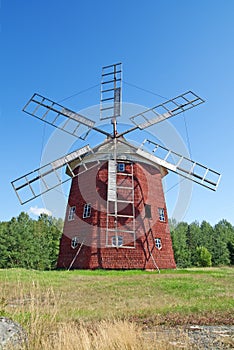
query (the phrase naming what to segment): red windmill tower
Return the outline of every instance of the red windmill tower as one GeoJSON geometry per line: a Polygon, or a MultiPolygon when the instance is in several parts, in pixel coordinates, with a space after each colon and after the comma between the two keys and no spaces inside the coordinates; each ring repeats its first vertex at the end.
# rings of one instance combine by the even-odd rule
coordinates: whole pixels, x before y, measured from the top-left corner
{"type": "Polygon", "coordinates": [[[114,130],[110,133],[96,126],[94,121],[68,109],[38,94],[34,94],[23,110],[29,114],[72,135],[85,140],[90,131],[100,132],[106,136],[105,141],[93,148],[87,145],[36,170],[12,182],[14,188],[21,203],[23,204],[50,190],[71,178],[72,180],[57,265],[58,268],[68,268],[93,269],[97,268],[114,269],[146,269],[175,268],[175,264],[168,222],[167,213],[162,184],[162,179],[170,170],[197,183],[213,190],[217,188],[220,178],[220,174],[171,150],[165,148],[148,139],[144,140],[139,148],[126,140],[126,135],[131,132],[137,130],[141,131],[153,125],[205,102],[199,97],[190,91],[131,117],[132,127],[118,134],[116,119],[121,115],[121,63],[103,67],[102,73],[101,94],[101,119],[111,119],[114,130]],[[65,167],[69,178],[64,180],[60,170],[65,167]]]}

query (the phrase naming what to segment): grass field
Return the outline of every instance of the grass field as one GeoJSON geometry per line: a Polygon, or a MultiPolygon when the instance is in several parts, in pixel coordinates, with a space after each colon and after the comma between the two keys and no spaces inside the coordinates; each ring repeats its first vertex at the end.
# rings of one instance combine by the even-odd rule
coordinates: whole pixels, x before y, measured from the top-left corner
{"type": "MultiPolygon", "coordinates": [[[[101,270],[91,271],[33,271],[20,269],[0,270],[0,316],[9,317],[23,325],[29,333],[29,349],[146,349],[151,349],[150,344],[143,342],[141,335],[144,329],[150,329],[157,325],[214,324],[233,324],[234,318],[234,268],[223,267],[222,268],[170,270],[160,271],[162,273],[141,271],[105,271],[101,270]],[[79,334],[79,347],[77,347],[77,334],[79,334]],[[106,341],[114,341],[116,345],[110,344],[106,341]],[[76,339],[74,346],[72,344],[72,339],[76,339]],[[108,344],[105,348],[99,344],[108,344]],[[119,341],[125,342],[119,346],[119,341]]],[[[162,347],[152,347],[152,349],[171,349],[171,347],[162,347]]]]}

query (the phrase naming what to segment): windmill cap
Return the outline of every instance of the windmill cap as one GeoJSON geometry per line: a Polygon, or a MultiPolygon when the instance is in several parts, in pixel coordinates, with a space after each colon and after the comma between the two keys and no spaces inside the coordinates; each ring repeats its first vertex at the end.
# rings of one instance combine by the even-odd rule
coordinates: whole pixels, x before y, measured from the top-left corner
{"type": "Polygon", "coordinates": [[[69,167],[66,168],[66,174],[72,177],[71,169],[73,172],[73,170],[85,163],[86,164],[99,161],[107,161],[115,158],[114,156],[115,148],[115,143],[116,141],[116,161],[129,161],[148,164],[158,169],[162,177],[166,176],[168,174],[168,170],[164,167],[151,161],[149,158],[143,156],[136,153],[139,147],[137,147],[131,143],[127,142],[123,137],[116,138],[116,139],[108,138],[103,142],[92,149],[92,152],[88,152],[81,157],[74,160],[69,163],[69,167]]]}

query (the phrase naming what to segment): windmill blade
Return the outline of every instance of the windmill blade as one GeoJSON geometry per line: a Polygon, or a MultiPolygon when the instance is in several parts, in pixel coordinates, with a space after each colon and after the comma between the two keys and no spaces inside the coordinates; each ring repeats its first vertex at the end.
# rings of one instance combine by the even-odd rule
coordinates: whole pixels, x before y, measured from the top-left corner
{"type": "Polygon", "coordinates": [[[199,184],[210,189],[215,191],[217,188],[221,178],[221,175],[217,172],[203,165],[181,155],[155,143],[147,139],[143,143],[141,147],[136,151],[136,153],[149,159],[153,162],[162,166],[178,174],[199,184]],[[142,148],[146,143],[151,149],[152,154],[142,149],[142,148]]]}
{"type": "Polygon", "coordinates": [[[152,108],[146,110],[131,117],[130,116],[130,120],[135,124],[135,127],[129,129],[118,135],[118,137],[122,136],[128,133],[137,129],[144,129],[183,112],[199,105],[205,101],[197,95],[191,91],[187,92],[167,101],[152,108]]]}
{"type": "Polygon", "coordinates": [[[34,94],[24,107],[23,110],[26,113],[35,117],[40,120],[83,140],[85,140],[91,130],[95,130],[109,136],[109,133],[95,127],[95,122],[80,114],[72,111],[53,101],[42,96],[38,94],[34,94]]]}
{"type": "Polygon", "coordinates": [[[206,102],[191,91],[187,92],[156,106],[136,115],[131,117],[130,119],[138,128],[143,129],[176,115],[194,107],[200,104],[206,102]]]}
{"type": "Polygon", "coordinates": [[[121,77],[122,71],[122,63],[116,63],[118,64],[109,65],[102,68],[101,94],[100,107],[100,118],[101,120],[119,117],[121,114],[121,89],[122,75],[121,77]]]}
{"type": "Polygon", "coordinates": [[[72,178],[79,175],[84,172],[99,164],[98,160],[88,164],[82,161],[82,156],[90,154],[95,152],[87,145],[71,153],[33,171],[11,182],[12,185],[21,204],[24,204],[32,200],[54,188],[70,180],[70,177],[64,180],[61,173],[61,169],[67,166],[72,178]],[[82,165],[82,169],[78,173],[74,173],[69,164],[69,163],[78,158],[80,161],[80,165],[82,165]]]}

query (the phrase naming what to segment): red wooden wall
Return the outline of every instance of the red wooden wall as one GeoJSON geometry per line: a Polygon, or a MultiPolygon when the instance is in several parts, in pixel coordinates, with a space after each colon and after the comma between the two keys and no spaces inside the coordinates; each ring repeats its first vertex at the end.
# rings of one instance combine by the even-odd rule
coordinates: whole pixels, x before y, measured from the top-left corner
{"type": "MultiPolygon", "coordinates": [[[[174,257],[162,184],[162,177],[160,171],[155,167],[142,163],[135,163],[133,166],[134,182],[134,198],[136,234],[135,248],[126,248],[106,247],[106,233],[107,217],[106,210],[108,171],[108,163],[103,161],[99,167],[94,167],[80,175],[72,180],[65,221],[63,234],[61,238],[59,255],[57,265],[58,268],[68,268],[76,255],[78,250],[80,250],[72,266],[75,269],[94,269],[98,268],[111,269],[154,269],[157,267],[163,269],[176,267],[174,257]],[[91,216],[87,218],[83,218],[83,209],[85,204],[91,204],[91,216]],[[69,209],[75,205],[76,211],[73,220],[68,220],[69,209]],[[151,205],[151,218],[145,217],[145,204],[151,205]],[[163,207],[165,216],[165,221],[160,221],[158,209],[163,207]],[[71,240],[76,236],[79,243],[76,248],[71,248],[71,240]],[[159,238],[162,245],[160,250],[155,246],[155,238],[159,238]],[[83,241],[82,248],[79,247],[83,241]]],[[[132,218],[122,218],[122,224],[131,227],[132,218]]],[[[130,180],[126,178],[118,176],[116,181],[127,184],[130,180]]],[[[123,198],[129,195],[128,191],[123,189],[119,195],[123,198]]],[[[132,209],[125,205],[122,210],[123,214],[132,209]]],[[[126,163],[126,172],[130,172],[130,165],[126,163]]],[[[128,246],[133,245],[129,238],[128,246]]],[[[126,233],[124,240],[128,238],[126,233]]],[[[80,171],[78,167],[76,171],[80,171]]]]}

